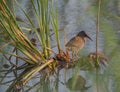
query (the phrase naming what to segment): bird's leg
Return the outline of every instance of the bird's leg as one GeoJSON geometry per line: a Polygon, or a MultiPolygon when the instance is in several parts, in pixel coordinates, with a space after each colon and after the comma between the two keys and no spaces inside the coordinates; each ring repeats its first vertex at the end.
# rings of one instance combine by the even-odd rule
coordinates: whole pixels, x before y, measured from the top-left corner
{"type": "Polygon", "coordinates": [[[75,51],[73,47],[72,49],[72,63],[74,64],[75,55],[75,51]]]}
{"type": "Polygon", "coordinates": [[[74,52],[72,52],[72,64],[74,61],[74,52]]]}
{"type": "Polygon", "coordinates": [[[74,60],[77,59],[79,59],[80,58],[77,53],[79,52],[76,50],[73,51],[74,56],[74,60]]]}
{"type": "Polygon", "coordinates": [[[78,60],[80,58],[77,53],[76,55],[75,53],[75,56],[78,60]]]}
{"type": "Polygon", "coordinates": [[[68,50],[65,51],[67,52],[63,54],[67,57],[68,61],[69,64],[71,58],[70,55],[70,51],[68,50]]]}

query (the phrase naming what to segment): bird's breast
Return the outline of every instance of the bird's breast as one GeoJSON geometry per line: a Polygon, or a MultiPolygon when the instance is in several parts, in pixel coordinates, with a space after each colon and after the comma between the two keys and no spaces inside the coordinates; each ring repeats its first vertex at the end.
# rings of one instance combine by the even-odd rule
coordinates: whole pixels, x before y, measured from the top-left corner
{"type": "Polygon", "coordinates": [[[83,48],[85,44],[85,42],[84,38],[78,36],[73,38],[66,44],[66,46],[70,51],[71,48],[75,48],[79,50],[83,48]]]}

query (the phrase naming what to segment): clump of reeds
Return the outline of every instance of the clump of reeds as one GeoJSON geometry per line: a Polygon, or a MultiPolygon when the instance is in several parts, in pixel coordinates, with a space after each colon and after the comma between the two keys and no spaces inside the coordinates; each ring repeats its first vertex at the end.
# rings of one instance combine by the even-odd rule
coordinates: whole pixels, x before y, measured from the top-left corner
{"type": "MultiPolygon", "coordinates": [[[[29,65],[35,65],[35,67],[31,67],[31,69],[30,70],[20,74],[19,78],[16,79],[8,89],[7,91],[9,91],[13,89],[15,87],[12,85],[17,85],[20,80],[23,86],[24,85],[31,79],[32,75],[33,76],[38,72],[46,67],[51,68],[52,64],[54,65],[56,62],[54,61],[56,60],[51,58],[51,50],[52,52],[50,37],[50,26],[51,24],[55,35],[55,36],[58,49],[58,52],[60,52],[59,33],[58,30],[58,14],[57,3],[55,7],[54,3],[55,4],[54,0],[51,1],[47,0],[36,0],[37,4],[36,6],[34,0],[31,0],[33,10],[35,14],[36,22],[36,23],[38,26],[38,27],[33,23],[31,18],[29,16],[20,5],[16,0],[15,0],[15,4],[17,4],[28,20],[29,24],[36,35],[36,36],[39,41],[40,45],[40,49],[37,48],[31,41],[25,32],[20,27],[17,21],[17,19],[15,15],[8,6],[8,4],[6,1],[2,0],[0,3],[0,26],[2,29],[2,31],[10,37],[10,42],[0,47],[0,52],[4,55],[6,55],[7,54],[23,60],[23,61],[29,65]],[[2,49],[4,48],[9,45],[10,45],[16,49],[17,50],[21,51],[23,55],[19,55],[19,53],[16,54],[11,52],[6,52],[2,49]],[[39,28],[39,33],[38,31],[39,28]]],[[[16,67],[18,67],[17,64],[16,67]]]]}

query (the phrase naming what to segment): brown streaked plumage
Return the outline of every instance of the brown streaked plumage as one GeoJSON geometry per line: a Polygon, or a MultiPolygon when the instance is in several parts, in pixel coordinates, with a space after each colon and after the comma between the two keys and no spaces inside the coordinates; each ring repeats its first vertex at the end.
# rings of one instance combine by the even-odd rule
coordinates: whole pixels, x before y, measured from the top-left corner
{"type": "Polygon", "coordinates": [[[80,31],[77,35],[70,40],[66,45],[66,50],[68,51],[72,51],[73,56],[77,55],[77,54],[85,45],[85,38],[84,40],[85,37],[91,39],[89,40],[93,40],[84,32],[86,31],[80,31]]]}

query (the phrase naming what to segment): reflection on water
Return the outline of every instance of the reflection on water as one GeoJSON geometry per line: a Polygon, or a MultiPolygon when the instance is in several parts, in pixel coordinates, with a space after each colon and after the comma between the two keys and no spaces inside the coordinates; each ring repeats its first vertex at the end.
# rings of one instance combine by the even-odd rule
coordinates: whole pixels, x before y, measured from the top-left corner
{"type": "MultiPolygon", "coordinates": [[[[114,92],[113,89],[113,78],[112,78],[106,74],[105,76],[104,72],[102,75],[99,71],[97,74],[95,69],[89,70],[81,70],[78,68],[79,69],[74,68],[76,69],[69,69],[67,70],[63,69],[58,72],[53,76],[52,76],[49,78],[38,76],[36,77],[39,77],[32,80],[27,84],[26,89],[31,87],[32,88],[28,90],[25,92],[38,92],[38,90],[42,90],[39,92],[73,92],[72,85],[78,86],[77,91],[74,90],[74,92],[92,92],[96,92],[98,86],[99,92],[114,92]],[[75,78],[76,83],[75,81],[74,83],[74,73],[77,73],[77,79],[75,78]],[[83,89],[86,88],[86,90],[80,90],[83,89]],[[34,86],[32,89],[33,84],[34,86]],[[39,83],[38,81],[39,79],[39,83]]],[[[67,41],[68,41],[80,31],[83,30],[85,30],[90,36],[94,41],[92,42],[88,40],[85,41],[87,41],[86,45],[83,50],[80,51],[80,55],[86,56],[91,52],[95,52],[95,43],[96,19],[96,13],[93,8],[97,8],[94,6],[93,6],[95,2],[92,0],[94,2],[92,2],[89,0],[59,0],[59,27],[65,29],[60,32],[60,34],[61,46],[64,47],[63,40],[63,32],[64,30],[67,35],[67,41]]],[[[105,41],[104,43],[104,31],[103,33],[102,30],[99,33],[99,43],[98,50],[104,52],[104,49],[106,52],[104,45],[105,41]]],[[[31,16],[31,18],[33,17],[34,13],[30,11],[29,13],[30,6],[29,0],[19,0],[19,1],[26,10],[28,9],[27,14],[28,12],[31,16]]],[[[24,19],[24,18],[22,14],[16,7],[16,10],[18,10],[17,15],[24,19]]],[[[114,2],[114,0],[110,0],[109,5],[113,7],[115,6],[113,2],[114,2]]],[[[8,87],[3,85],[4,86],[0,86],[0,89],[4,92],[6,87],[8,87]]],[[[117,27],[113,28],[120,31],[120,30],[119,26],[117,27]]],[[[10,78],[6,78],[4,82],[8,80],[10,80],[10,78]]],[[[113,26],[115,26],[114,24],[116,21],[114,20],[114,22],[110,24],[113,24],[113,26]]],[[[119,4],[120,2],[119,0],[116,0],[119,4]]],[[[118,8],[118,11],[120,11],[120,8],[118,8]]],[[[120,21],[117,21],[117,25],[119,22],[120,21]]],[[[108,20],[111,22],[113,20],[108,20]]],[[[12,74],[11,74],[8,76],[12,76],[12,74]]],[[[109,10],[112,11],[113,13],[113,10],[109,10]]],[[[34,18],[33,21],[35,22],[34,18]]]]}

